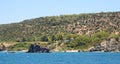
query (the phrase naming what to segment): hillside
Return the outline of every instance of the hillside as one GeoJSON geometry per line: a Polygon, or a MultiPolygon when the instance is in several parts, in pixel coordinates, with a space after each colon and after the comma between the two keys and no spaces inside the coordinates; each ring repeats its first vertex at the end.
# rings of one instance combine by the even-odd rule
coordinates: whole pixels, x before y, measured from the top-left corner
{"type": "Polygon", "coordinates": [[[68,47],[70,46],[72,48],[76,47],[80,45],[88,45],[88,46],[92,44],[92,45],[96,43],[97,42],[101,42],[103,40],[110,38],[119,38],[120,32],[120,12],[103,12],[99,13],[95,13],[81,14],[67,15],[53,16],[47,17],[43,17],[31,19],[25,20],[19,23],[6,24],[0,25],[0,41],[3,42],[7,42],[11,41],[16,42],[33,42],[37,41],[46,42],[52,43],[51,42],[70,42],[74,42],[74,44],[69,44],[68,43],[68,47]],[[77,41],[78,43],[76,45],[75,44],[77,41]],[[92,38],[93,36],[93,39],[89,39],[92,38]],[[72,46],[74,45],[75,45],[76,46],[72,46]]]}

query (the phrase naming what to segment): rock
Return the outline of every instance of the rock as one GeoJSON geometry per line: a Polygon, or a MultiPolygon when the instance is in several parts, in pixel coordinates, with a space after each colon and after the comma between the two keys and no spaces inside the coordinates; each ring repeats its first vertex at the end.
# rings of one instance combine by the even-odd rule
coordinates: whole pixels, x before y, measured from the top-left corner
{"type": "Polygon", "coordinates": [[[40,45],[35,44],[31,44],[28,50],[28,53],[49,53],[51,51],[49,49],[38,46],[40,45]]]}
{"type": "Polygon", "coordinates": [[[1,44],[0,45],[0,51],[2,51],[6,50],[6,49],[5,45],[1,44]]]}
{"type": "Polygon", "coordinates": [[[111,39],[107,40],[106,40],[100,43],[93,46],[94,47],[88,50],[88,51],[92,52],[97,51],[110,52],[119,52],[120,50],[120,42],[118,41],[114,38],[111,39]]]}

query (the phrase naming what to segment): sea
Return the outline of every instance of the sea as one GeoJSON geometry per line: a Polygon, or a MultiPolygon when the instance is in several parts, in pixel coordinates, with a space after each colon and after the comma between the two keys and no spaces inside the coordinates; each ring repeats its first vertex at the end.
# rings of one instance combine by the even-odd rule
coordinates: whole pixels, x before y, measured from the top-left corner
{"type": "Polygon", "coordinates": [[[18,52],[14,53],[8,52],[0,52],[0,64],[120,64],[120,53],[118,52],[62,52],[46,53],[32,53],[18,52]]]}

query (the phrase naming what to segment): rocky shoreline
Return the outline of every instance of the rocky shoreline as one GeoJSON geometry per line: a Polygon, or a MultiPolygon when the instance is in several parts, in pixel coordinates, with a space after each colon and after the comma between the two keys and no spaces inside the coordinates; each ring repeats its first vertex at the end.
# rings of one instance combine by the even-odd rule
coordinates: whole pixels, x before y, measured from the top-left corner
{"type": "MultiPolygon", "coordinates": [[[[50,50],[49,48],[43,47],[35,43],[30,45],[28,49],[25,50],[19,50],[24,52],[27,52],[27,53],[50,53],[50,52],[120,52],[120,38],[117,39],[116,38],[110,38],[110,39],[103,40],[101,43],[98,43],[88,49],[85,50],[63,50],[63,51],[61,50],[61,51],[58,50],[50,50]]],[[[8,47],[8,46],[6,46],[6,44],[2,44],[2,43],[0,44],[0,51],[8,51],[9,52],[7,49],[8,47]]],[[[12,52],[16,52],[16,51],[12,51],[12,52]]],[[[11,52],[11,51],[10,52],[11,52]]]]}

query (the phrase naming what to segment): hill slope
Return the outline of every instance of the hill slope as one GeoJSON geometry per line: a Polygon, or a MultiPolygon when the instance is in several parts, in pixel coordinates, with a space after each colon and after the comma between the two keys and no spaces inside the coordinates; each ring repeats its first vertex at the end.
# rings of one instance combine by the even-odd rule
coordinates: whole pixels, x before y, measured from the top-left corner
{"type": "Polygon", "coordinates": [[[66,33],[82,35],[85,34],[90,36],[91,35],[97,32],[102,31],[106,31],[110,33],[110,34],[114,33],[115,34],[119,34],[120,30],[120,12],[108,12],[106,13],[95,13],[85,14],[69,15],[54,16],[48,17],[43,17],[32,19],[22,21],[24,22],[10,24],[2,25],[0,25],[0,40],[3,41],[10,41],[25,40],[29,41],[40,40],[39,38],[42,36],[47,35],[53,35],[59,33],[66,33]]]}

